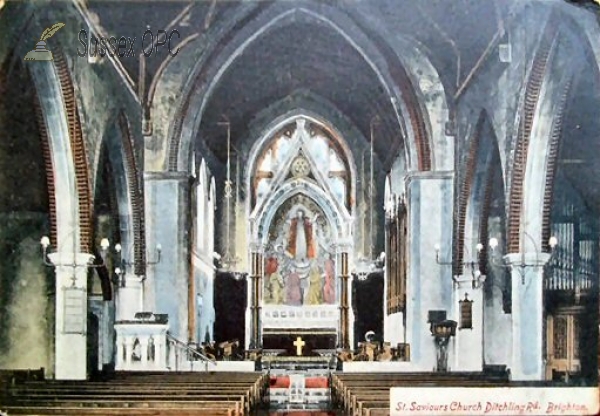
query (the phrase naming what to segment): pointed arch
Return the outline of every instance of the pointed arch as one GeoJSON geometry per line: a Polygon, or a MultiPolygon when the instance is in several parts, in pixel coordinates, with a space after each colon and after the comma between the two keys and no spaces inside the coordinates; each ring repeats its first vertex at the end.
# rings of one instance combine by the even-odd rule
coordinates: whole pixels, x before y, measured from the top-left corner
{"type": "MultiPolygon", "coordinates": [[[[517,137],[515,139],[515,150],[511,168],[510,194],[508,204],[508,220],[507,253],[516,253],[527,250],[523,245],[532,243],[527,239],[523,239],[523,232],[529,230],[541,237],[541,224],[536,224],[542,213],[543,203],[539,201],[538,209],[535,207],[534,192],[538,192],[538,187],[533,184],[535,172],[546,171],[540,163],[545,164],[538,155],[543,154],[533,150],[537,146],[544,146],[545,139],[537,140],[534,131],[540,128],[540,119],[543,106],[550,104],[550,100],[546,99],[546,91],[541,90],[547,86],[547,78],[551,71],[548,70],[556,49],[558,34],[555,30],[558,25],[556,14],[552,13],[547,23],[530,68],[522,99],[520,114],[518,121],[517,137]],[[531,186],[525,186],[528,181],[531,186]]],[[[529,250],[538,250],[530,246],[529,250]]]]}
{"type": "Polygon", "coordinates": [[[301,179],[288,182],[281,186],[276,193],[272,193],[262,209],[250,217],[250,221],[255,223],[256,237],[258,241],[265,242],[268,235],[268,230],[276,210],[271,208],[277,207],[285,201],[298,194],[303,194],[314,200],[323,210],[329,222],[334,228],[336,232],[335,238],[340,239],[347,237],[347,232],[344,226],[344,221],[349,221],[348,217],[338,210],[329,197],[323,190],[312,183],[301,179]]]}
{"type": "Polygon", "coordinates": [[[448,153],[446,150],[435,150],[436,146],[448,147],[448,143],[430,142],[431,138],[427,136],[426,122],[419,106],[415,106],[416,97],[410,80],[403,70],[393,75],[389,68],[396,64],[387,61],[388,56],[382,53],[355,22],[332,8],[319,7],[319,13],[303,7],[290,8],[280,4],[276,4],[258,13],[242,25],[238,32],[232,32],[213,50],[209,50],[190,73],[173,123],[168,134],[168,147],[165,159],[165,169],[172,171],[181,171],[191,156],[192,150],[192,142],[196,138],[206,106],[222,77],[237,58],[251,45],[271,30],[301,19],[327,26],[335,31],[347,41],[363,58],[373,71],[380,84],[390,98],[398,123],[398,128],[405,141],[404,145],[408,163],[413,163],[412,169],[431,170],[431,148],[441,155],[440,160],[444,160],[448,153]],[[396,78],[402,79],[403,85],[396,85],[396,78]]]}
{"type": "MultiPolygon", "coordinates": [[[[504,185],[500,155],[499,142],[486,112],[481,111],[467,157],[466,170],[459,197],[459,222],[459,232],[462,236],[459,240],[461,249],[457,264],[458,268],[465,261],[473,260],[477,263],[480,271],[484,274],[486,273],[489,232],[488,222],[491,208],[492,200],[500,196],[504,201],[504,185]],[[478,250],[477,244],[481,244],[481,250],[478,250]]],[[[506,208],[502,206],[495,209],[504,213],[506,208]]],[[[455,274],[462,274],[462,269],[455,270],[455,274]]]]}
{"type": "MultiPolygon", "coordinates": [[[[309,139],[301,136],[306,134],[305,127],[307,123],[312,123],[315,127],[323,129],[326,135],[326,139],[331,141],[332,147],[341,159],[348,174],[347,178],[348,194],[346,205],[342,201],[334,200],[340,210],[346,210],[349,214],[355,205],[351,202],[356,200],[356,165],[350,148],[337,129],[317,116],[301,110],[297,110],[275,120],[265,128],[250,150],[248,159],[250,162],[245,171],[247,194],[254,196],[254,188],[259,167],[267,155],[269,147],[279,138],[278,134],[287,129],[294,129],[291,125],[295,125],[294,135],[291,139],[295,141],[283,161],[284,165],[279,171],[278,176],[273,178],[272,188],[282,184],[286,179],[286,175],[291,163],[309,139]]],[[[317,182],[324,188],[330,190],[324,178],[313,163],[312,158],[308,156],[311,168],[311,172],[315,172],[317,182]]],[[[252,215],[262,209],[267,203],[264,199],[260,204],[255,198],[250,198],[249,214],[252,215]]]]}
{"type": "Polygon", "coordinates": [[[52,170],[48,176],[49,184],[49,193],[51,220],[51,235],[55,239],[52,243],[58,251],[72,252],[75,247],[79,251],[81,242],[80,233],[80,222],[78,193],[73,155],[67,116],[58,72],[52,61],[45,62],[35,62],[28,67],[37,92],[37,97],[40,108],[39,115],[40,129],[47,137],[49,162],[47,162],[47,166],[51,164],[52,170]]]}

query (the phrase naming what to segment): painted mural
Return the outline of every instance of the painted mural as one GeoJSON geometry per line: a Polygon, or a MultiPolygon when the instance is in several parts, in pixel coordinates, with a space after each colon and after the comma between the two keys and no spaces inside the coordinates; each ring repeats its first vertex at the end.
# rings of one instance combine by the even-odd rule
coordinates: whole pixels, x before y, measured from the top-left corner
{"type": "Polygon", "coordinates": [[[301,194],[286,200],[278,209],[269,230],[269,241],[265,255],[263,300],[265,304],[298,306],[311,305],[334,304],[336,300],[335,275],[335,257],[332,244],[330,226],[322,210],[311,198],[301,194]]]}

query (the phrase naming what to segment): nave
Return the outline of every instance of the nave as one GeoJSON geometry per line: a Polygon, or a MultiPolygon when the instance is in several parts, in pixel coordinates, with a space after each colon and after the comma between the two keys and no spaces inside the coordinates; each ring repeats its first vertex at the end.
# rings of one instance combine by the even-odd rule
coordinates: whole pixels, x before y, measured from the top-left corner
{"type": "Polygon", "coordinates": [[[350,374],[334,371],[328,375],[326,385],[329,390],[329,400],[318,405],[278,402],[275,407],[269,401],[269,386],[274,387],[274,377],[267,372],[239,373],[160,373],[124,373],[102,374],[89,381],[61,381],[44,379],[44,370],[3,371],[0,375],[0,410],[10,415],[71,415],[90,416],[94,415],[147,416],[170,415],[285,416],[339,416],[343,415],[370,416],[386,416],[390,414],[390,387],[448,387],[506,387],[511,385],[506,373],[403,373],[358,373],[350,374]]]}

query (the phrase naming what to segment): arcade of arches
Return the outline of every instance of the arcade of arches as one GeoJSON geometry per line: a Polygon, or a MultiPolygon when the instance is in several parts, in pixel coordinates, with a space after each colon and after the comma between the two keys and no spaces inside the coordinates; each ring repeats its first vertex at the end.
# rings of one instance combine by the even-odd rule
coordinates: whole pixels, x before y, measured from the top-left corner
{"type": "Polygon", "coordinates": [[[353,1],[330,3],[305,0],[262,2],[58,2],[9,2],[0,8],[0,21],[9,38],[0,44],[0,122],[4,136],[0,143],[0,368],[45,368],[56,379],[83,379],[100,370],[186,369],[194,363],[175,353],[178,347],[216,356],[225,369],[281,357],[339,359],[340,368],[414,372],[510,370],[511,380],[574,380],[578,383],[597,383],[600,210],[600,33],[596,8],[559,1],[353,1]],[[90,41],[81,57],[81,34],[137,40],[132,56],[113,56],[90,41]],[[54,61],[23,61],[40,32],[57,21],[66,25],[46,41],[54,61]],[[171,44],[144,54],[139,42],[146,30],[178,31],[171,44]]]}

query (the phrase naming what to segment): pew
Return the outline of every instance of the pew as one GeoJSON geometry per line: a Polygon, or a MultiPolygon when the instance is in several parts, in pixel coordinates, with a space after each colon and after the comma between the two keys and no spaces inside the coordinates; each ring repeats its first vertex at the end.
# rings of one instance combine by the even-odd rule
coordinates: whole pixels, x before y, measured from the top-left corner
{"type": "Polygon", "coordinates": [[[481,373],[354,373],[332,373],[331,378],[332,398],[334,405],[344,410],[344,414],[361,416],[365,415],[380,416],[389,414],[389,402],[390,388],[397,387],[434,387],[445,386],[462,387],[505,386],[509,384],[508,375],[502,374],[490,375],[481,373]]]}
{"type": "Polygon", "coordinates": [[[110,375],[104,374],[96,380],[88,381],[22,380],[12,383],[7,389],[0,402],[0,410],[6,411],[10,414],[29,415],[119,415],[133,415],[137,416],[154,415],[223,415],[234,416],[248,414],[261,403],[269,382],[269,374],[253,373],[114,373],[110,375]]]}

